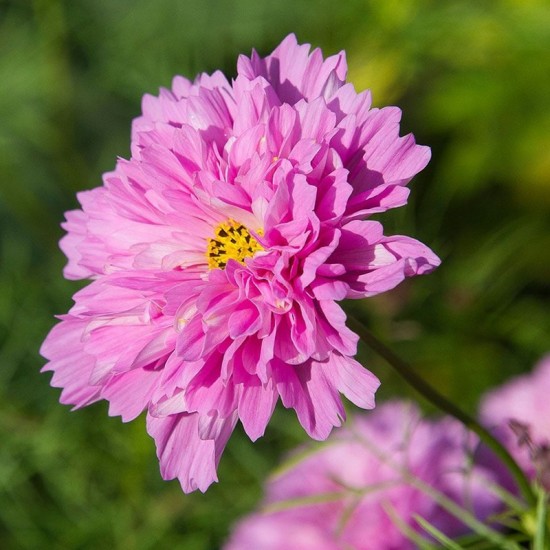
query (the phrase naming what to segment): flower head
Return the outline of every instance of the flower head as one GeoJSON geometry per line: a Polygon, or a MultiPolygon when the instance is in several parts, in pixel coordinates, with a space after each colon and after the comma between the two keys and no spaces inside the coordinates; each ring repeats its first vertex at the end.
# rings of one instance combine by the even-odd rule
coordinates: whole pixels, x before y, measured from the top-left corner
{"type": "Polygon", "coordinates": [[[550,355],[546,355],[535,367],[532,373],[516,377],[500,387],[489,392],[481,399],[480,412],[481,420],[489,428],[493,430],[518,463],[531,479],[535,479],[550,492],[550,402],[548,398],[550,394],[550,355]]]}
{"type": "Polygon", "coordinates": [[[403,402],[384,403],[368,416],[356,415],[350,426],[339,430],[321,448],[298,451],[289,461],[290,466],[284,467],[267,484],[263,511],[250,516],[238,524],[225,549],[283,550],[289,547],[289,539],[283,533],[290,533],[305,542],[299,548],[315,548],[318,540],[325,541],[319,548],[334,549],[342,548],[387,550],[394,549],[404,550],[415,547],[405,533],[407,528],[426,535],[414,516],[421,517],[450,537],[455,537],[468,529],[436,502],[430,491],[436,491],[468,510],[476,517],[484,520],[499,507],[498,499],[486,489],[492,478],[490,471],[472,465],[470,456],[478,442],[456,420],[449,418],[433,421],[422,419],[416,406],[403,402]]]}
{"type": "Polygon", "coordinates": [[[237,420],[253,440],[263,434],[278,399],[293,409],[310,437],[323,440],[345,415],[339,392],[362,408],[373,408],[378,379],[354,360],[358,337],[345,326],[346,317],[337,300],[368,297],[395,287],[403,278],[431,271],[440,261],[424,244],[406,236],[384,236],[380,223],[366,218],[407,202],[407,182],[429,162],[429,148],[416,145],[413,136],[399,137],[400,110],[396,108],[371,109],[369,92],[356,93],[352,85],[345,83],[346,65],[344,53],[323,59],[321,52],[299,44],[291,34],[268,56],[239,57],[237,78],[231,83],[219,72],[201,75],[193,82],[175,76],[171,89],[143,97],[142,115],[133,122],[131,160],[119,160],[114,171],[104,175],[103,186],[78,194],[82,209],[68,212],[61,247],[69,259],[64,275],[69,279],[91,278],[91,284],[75,295],[75,305],[49,335],[40,351],[49,361],[44,370],[53,371],[52,385],[63,388],[61,402],[81,407],[103,398],[109,402],[109,413],[130,421],[146,409],[148,433],[155,439],[163,477],[179,479],[185,491],[204,490],[216,479],[216,464],[237,420]]]}

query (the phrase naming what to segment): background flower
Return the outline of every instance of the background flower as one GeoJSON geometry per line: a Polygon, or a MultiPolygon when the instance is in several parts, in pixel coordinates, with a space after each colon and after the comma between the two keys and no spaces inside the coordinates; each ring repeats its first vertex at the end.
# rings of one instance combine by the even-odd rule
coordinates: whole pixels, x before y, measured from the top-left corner
{"type": "Polygon", "coordinates": [[[547,355],[535,366],[532,373],[518,376],[483,395],[480,405],[480,419],[502,442],[531,479],[537,478],[542,485],[550,490],[550,405],[548,397],[550,393],[550,355],[547,355]]]}
{"type": "Polygon", "coordinates": [[[307,541],[324,536],[326,548],[381,549],[403,549],[416,547],[403,530],[403,525],[419,533],[424,533],[414,516],[419,515],[451,538],[463,533],[468,529],[440,506],[420,483],[446,496],[484,521],[500,507],[498,500],[487,488],[494,480],[491,471],[471,463],[471,454],[477,442],[457,421],[449,418],[433,421],[422,419],[417,406],[403,402],[391,402],[378,406],[375,411],[366,415],[356,415],[349,426],[338,431],[322,447],[296,451],[285,466],[267,482],[263,511],[252,515],[239,523],[225,548],[229,550],[237,549],[282,550],[289,547],[290,538],[269,537],[268,534],[295,529],[307,541]]]}
{"type": "Polygon", "coordinates": [[[324,440],[346,415],[338,391],[362,408],[373,408],[378,379],[354,360],[358,337],[345,326],[345,315],[336,300],[369,297],[394,287],[406,277],[431,271],[440,260],[422,243],[405,236],[384,236],[380,223],[363,218],[406,203],[406,184],[429,160],[429,149],[415,144],[413,136],[399,137],[399,109],[371,109],[370,93],[357,94],[351,84],[345,84],[346,64],[343,52],[323,61],[321,50],[298,44],[291,34],[268,57],[239,57],[237,78],[230,84],[221,73],[199,76],[194,83],[176,76],[171,91],[163,89],[158,97],[144,96],[142,114],[132,126],[132,159],[119,161],[114,172],[104,175],[104,186],[78,195],[83,210],[68,212],[61,247],[70,259],[64,273],[69,279],[92,278],[94,282],[75,295],[75,305],[50,334],[41,350],[54,374],[51,384],[63,388],[61,402],[81,407],[103,398],[110,402],[109,412],[128,422],[147,409],[147,430],[155,440],[164,479],[179,478],[184,491],[204,490],[217,479],[216,466],[238,419],[252,440],[262,436],[278,399],[294,410],[309,436],[324,440]]]}

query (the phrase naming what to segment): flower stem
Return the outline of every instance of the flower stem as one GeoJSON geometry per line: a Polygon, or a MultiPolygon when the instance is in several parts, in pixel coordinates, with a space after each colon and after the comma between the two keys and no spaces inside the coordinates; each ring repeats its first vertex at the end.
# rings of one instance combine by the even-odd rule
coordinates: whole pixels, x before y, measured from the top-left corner
{"type": "Polygon", "coordinates": [[[360,336],[364,343],[388,362],[407,383],[426,399],[441,410],[451,415],[480,437],[481,441],[496,454],[512,474],[526,501],[532,506],[536,504],[536,498],[527,477],[503,445],[489,432],[472,417],[451,402],[436,390],[416,373],[409,364],[402,359],[377,338],[357,319],[348,315],[349,326],[360,336]]]}

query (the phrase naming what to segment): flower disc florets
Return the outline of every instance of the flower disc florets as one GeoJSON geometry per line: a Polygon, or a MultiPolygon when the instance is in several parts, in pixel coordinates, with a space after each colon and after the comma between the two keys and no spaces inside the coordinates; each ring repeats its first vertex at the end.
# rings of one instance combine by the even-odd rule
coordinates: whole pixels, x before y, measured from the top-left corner
{"type": "Polygon", "coordinates": [[[220,73],[199,76],[194,83],[176,76],[171,89],[143,99],[143,114],[133,122],[131,160],[119,160],[114,171],[105,175],[103,186],[77,195],[83,208],[68,213],[61,247],[70,259],[64,273],[69,279],[92,278],[91,284],[75,296],[75,305],[50,334],[41,350],[54,373],[52,384],[63,388],[61,401],[80,407],[101,399],[109,400],[111,413],[129,421],[147,409],[147,429],[156,442],[164,478],[178,477],[185,491],[204,489],[216,478],[216,463],[238,419],[252,440],[262,435],[279,397],[285,407],[294,408],[302,425],[312,437],[323,440],[345,415],[339,391],[361,407],[373,408],[378,379],[354,361],[358,337],[345,326],[345,315],[336,301],[371,296],[394,287],[406,277],[431,271],[440,261],[425,245],[405,236],[383,236],[381,223],[366,219],[372,214],[405,204],[408,193],[406,183],[429,161],[429,149],[415,144],[413,136],[399,137],[399,109],[371,109],[369,92],[356,93],[345,81],[346,65],[343,52],[324,61],[320,50],[311,51],[291,35],[268,57],[239,57],[237,78],[231,83],[220,73]]]}
{"type": "MultiPolygon", "coordinates": [[[[209,239],[207,251],[208,266],[212,269],[219,268],[223,269],[231,258],[232,259],[244,264],[244,258],[251,257],[257,252],[264,249],[244,225],[233,220],[229,220],[219,225],[215,231],[215,236],[209,239]]],[[[261,229],[257,233],[262,234],[261,229]]]]}

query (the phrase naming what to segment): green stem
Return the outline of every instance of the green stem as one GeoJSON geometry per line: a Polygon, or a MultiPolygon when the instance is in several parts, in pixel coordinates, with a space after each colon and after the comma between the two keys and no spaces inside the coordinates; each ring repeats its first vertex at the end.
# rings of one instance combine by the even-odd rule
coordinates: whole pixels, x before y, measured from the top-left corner
{"type": "Polygon", "coordinates": [[[500,459],[512,474],[526,501],[532,506],[536,504],[536,498],[527,477],[503,445],[489,432],[472,417],[451,402],[415,373],[409,364],[403,360],[377,338],[359,321],[353,317],[348,315],[348,324],[368,346],[388,362],[404,380],[426,399],[441,410],[455,417],[469,429],[477,434],[480,438],[500,459]]]}

